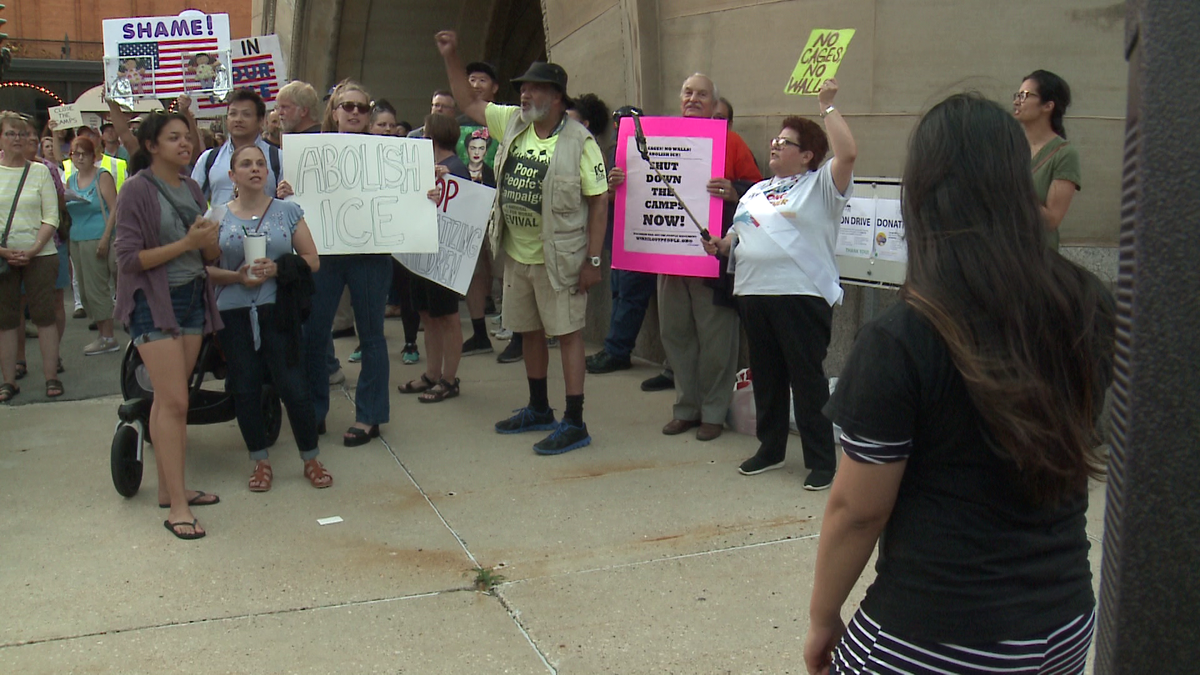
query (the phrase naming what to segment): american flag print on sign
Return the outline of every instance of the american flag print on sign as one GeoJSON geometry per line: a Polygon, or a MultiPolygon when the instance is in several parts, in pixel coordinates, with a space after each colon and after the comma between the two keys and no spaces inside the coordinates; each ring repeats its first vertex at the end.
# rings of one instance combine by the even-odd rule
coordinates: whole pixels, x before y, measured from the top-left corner
{"type": "MultiPolygon", "coordinates": [[[[278,36],[268,35],[243,39],[233,42],[231,63],[231,89],[247,88],[256,92],[263,98],[268,110],[273,109],[278,91],[286,81],[286,67],[278,45],[278,36]]],[[[226,113],[226,104],[221,97],[208,95],[196,95],[192,110],[198,118],[218,118],[226,113]]]]}
{"type": "Polygon", "coordinates": [[[227,14],[207,14],[194,10],[187,10],[175,17],[139,17],[103,20],[103,27],[106,79],[110,94],[131,90],[132,98],[173,99],[185,93],[185,54],[228,52],[230,42],[227,14]]]}

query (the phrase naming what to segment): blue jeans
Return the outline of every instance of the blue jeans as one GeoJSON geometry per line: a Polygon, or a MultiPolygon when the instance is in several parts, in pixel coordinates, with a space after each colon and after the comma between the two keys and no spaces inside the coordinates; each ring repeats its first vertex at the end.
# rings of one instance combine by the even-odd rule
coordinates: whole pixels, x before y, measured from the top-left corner
{"type": "Polygon", "coordinates": [[[387,423],[390,417],[389,390],[390,364],[383,330],[385,306],[391,279],[391,256],[382,254],[321,256],[320,270],[313,275],[315,290],[312,300],[312,310],[304,329],[304,357],[316,421],[323,422],[328,412],[330,395],[327,364],[327,350],[335,314],[344,288],[349,288],[362,357],[362,366],[356,393],[356,422],[372,426],[387,423]]]}
{"type": "MultiPolygon", "coordinates": [[[[206,307],[205,300],[206,277],[198,277],[192,281],[170,289],[169,292],[180,335],[200,335],[204,333],[206,307]]],[[[155,326],[152,314],[144,292],[139,290],[134,293],[134,308],[129,318],[128,331],[135,345],[141,345],[147,342],[175,337],[171,332],[155,326]]]]}
{"type": "Polygon", "coordinates": [[[605,340],[605,350],[609,355],[619,359],[628,360],[637,340],[650,300],[656,293],[656,274],[612,269],[610,277],[610,285],[612,292],[612,306],[609,332],[605,340]]]}

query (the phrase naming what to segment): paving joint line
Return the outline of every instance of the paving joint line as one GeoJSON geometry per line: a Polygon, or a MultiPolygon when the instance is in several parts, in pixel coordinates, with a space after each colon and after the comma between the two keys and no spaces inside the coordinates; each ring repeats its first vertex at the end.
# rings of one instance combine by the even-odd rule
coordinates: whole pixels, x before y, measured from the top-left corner
{"type": "Polygon", "coordinates": [[[173,628],[283,615],[295,613],[312,612],[418,599],[459,592],[478,592],[474,587],[454,587],[442,590],[425,592],[406,595],[311,606],[279,609],[261,612],[252,612],[222,617],[212,617],[190,620],[137,626],[63,636],[0,644],[0,649],[12,648],[67,641],[94,637],[113,636],[125,633],[173,628]]]}
{"type": "MultiPolygon", "coordinates": [[[[378,438],[392,457],[438,518],[455,539],[476,569],[480,569],[481,565],[471,551],[464,540],[450,524],[392,447],[381,434],[378,438]]],[[[519,618],[519,611],[514,608],[497,592],[491,593],[510,617],[514,624],[538,657],[552,675],[557,675],[557,671],[537,644],[519,618]]]]}

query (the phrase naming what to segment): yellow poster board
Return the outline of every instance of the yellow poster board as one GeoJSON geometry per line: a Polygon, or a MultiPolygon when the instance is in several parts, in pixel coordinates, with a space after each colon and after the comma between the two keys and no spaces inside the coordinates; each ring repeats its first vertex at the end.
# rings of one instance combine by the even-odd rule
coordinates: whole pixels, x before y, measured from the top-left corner
{"type": "Polygon", "coordinates": [[[785,88],[785,94],[796,95],[817,95],[823,82],[834,77],[845,55],[849,44],[855,33],[855,29],[813,29],[785,88]]]}

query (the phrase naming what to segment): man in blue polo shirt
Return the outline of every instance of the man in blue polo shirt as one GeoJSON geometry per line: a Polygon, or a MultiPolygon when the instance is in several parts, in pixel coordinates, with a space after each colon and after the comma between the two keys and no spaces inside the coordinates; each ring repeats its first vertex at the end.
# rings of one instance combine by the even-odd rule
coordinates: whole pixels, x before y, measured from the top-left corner
{"type": "Polygon", "coordinates": [[[268,161],[268,175],[264,185],[264,191],[274,198],[280,171],[280,151],[261,137],[261,131],[266,113],[266,106],[259,94],[249,89],[237,89],[231,94],[227,109],[226,124],[228,139],[221,147],[207,150],[198,158],[191,177],[198,182],[211,205],[224,205],[233,198],[233,185],[229,177],[230,163],[234,152],[244,146],[257,145],[263,152],[268,161]]]}

